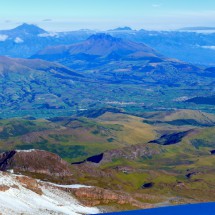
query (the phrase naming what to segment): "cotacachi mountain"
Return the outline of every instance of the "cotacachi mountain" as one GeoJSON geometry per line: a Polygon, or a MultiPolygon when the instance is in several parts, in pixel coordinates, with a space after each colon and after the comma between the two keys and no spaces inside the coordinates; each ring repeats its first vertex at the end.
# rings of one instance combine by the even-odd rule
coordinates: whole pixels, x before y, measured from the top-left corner
{"type": "Polygon", "coordinates": [[[50,54],[50,58],[56,54],[57,55],[61,55],[63,56],[67,54],[69,55],[82,54],[98,56],[104,56],[108,57],[109,55],[114,53],[120,57],[127,56],[139,52],[141,57],[142,56],[147,56],[151,57],[162,56],[155,52],[156,51],[149,47],[144,44],[132,42],[133,41],[127,41],[123,39],[119,38],[113,37],[111,35],[103,33],[99,33],[91,36],[86,40],[78,44],[74,44],[69,46],[65,46],[49,47],[44,50],[41,51],[33,57],[44,58],[46,58],[46,55],[49,60],[49,56],[50,54]]]}
{"type": "MultiPolygon", "coordinates": [[[[101,34],[93,35],[83,42],[76,44],[68,46],[59,46],[49,47],[39,52],[30,58],[35,58],[59,62],[71,68],[74,68],[78,71],[83,71],[83,73],[88,70],[93,71],[98,71],[101,73],[107,72],[116,71],[116,73],[124,73],[127,75],[131,74],[135,77],[135,72],[140,73],[144,76],[147,76],[148,72],[151,77],[156,76],[156,72],[159,73],[163,73],[168,76],[169,75],[164,73],[169,71],[166,66],[172,67],[176,70],[180,71],[181,74],[185,72],[188,77],[190,73],[197,73],[202,74],[202,70],[199,68],[194,66],[175,59],[172,59],[165,57],[151,48],[142,43],[138,43],[123,39],[113,37],[107,34],[101,34]],[[164,67],[162,71],[159,70],[164,67]]],[[[139,76],[138,78],[140,81],[141,79],[139,76]]]]}

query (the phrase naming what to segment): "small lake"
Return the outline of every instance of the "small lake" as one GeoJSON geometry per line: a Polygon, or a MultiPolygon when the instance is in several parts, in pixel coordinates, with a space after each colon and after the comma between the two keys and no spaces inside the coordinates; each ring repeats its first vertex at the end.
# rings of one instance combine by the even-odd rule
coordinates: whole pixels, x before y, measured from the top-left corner
{"type": "Polygon", "coordinates": [[[178,206],[163,207],[152,209],[138,210],[125,212],[109,213],[104,214],[107,215],[150,215],[215,215],[215,202],[213,203],[208,203],[190,204],[178,206]]]}

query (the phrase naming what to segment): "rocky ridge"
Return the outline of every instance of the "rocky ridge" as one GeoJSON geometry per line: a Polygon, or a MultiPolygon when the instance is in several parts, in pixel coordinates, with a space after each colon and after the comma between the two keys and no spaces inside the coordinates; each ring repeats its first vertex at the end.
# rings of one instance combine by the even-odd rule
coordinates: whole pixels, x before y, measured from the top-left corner
{"type": "Polygon", "coordinates": [[[18,173],[21,172],[28,172],[33,173],[42,174],[55,177],[62,177],[71,176],[72,174],[68,163],[60,158],[58,155],[46,151],[40,150],[25,150],[21,151],[17,150],[18,151],[14,151],[4,152],[0,154],[0,170],[3,171],[13,169],[13,171],[18,173]]]}

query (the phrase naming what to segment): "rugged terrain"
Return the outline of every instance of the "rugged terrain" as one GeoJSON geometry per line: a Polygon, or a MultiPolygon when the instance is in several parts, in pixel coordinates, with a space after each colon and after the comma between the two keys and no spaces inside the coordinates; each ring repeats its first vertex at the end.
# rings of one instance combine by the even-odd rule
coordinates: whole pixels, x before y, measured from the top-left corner
{"type": "Polygon", "coordinates": [[[30,213],[47,214],[53,213],[80,214],[122,210],[188,203],[215,201],[214,166],[215,147],[214,142],[215,135],[214,83],[215,79],[213,61],[211,48],[214,34],[205,35],[188,32],[157,32],[135,31],[129,28],[120,28],[101,33],[86,30],[62,33],[51,33],[32,25],[24,24],[14,29],[0,32],[0,53],[9,57],[0,56],[0,117],[0,194],[2,214],[14,214],[12,207],[21,214],[25,211],[30,213]],[[188,56],[198,49],[201,53],[189,58],[189,63],[184,62],[181,51],[185,52],[189,48],[188,56]],[[204,54],[205,58],[196,65],[190,64],[204,54]],[[15,58],[11,57],[25,57],[30,59],[15,58]],[[202,64],[207,61],[208,66],[202,64]],[[178,55],[180,60],[175,59],[178,55]]]}
{"type": "Polygon", "coordinates": [[[160,205],[167,205],[200,202],[214,201],[214,149],[214,137],[215,119],[214,115],[201,112],[184,110],[176,111],[143,113],[136,116],[130,115],[122,110],[112,109],[100,109],[102,110],[87,111],[80,116],[62,117],[57,117],[46,120],[17,118],[0,121],[1,125],[1,169],[24,175],[38,179],[60,184],[61,188],[67,188],[61,184],[83,184],[91,187],[82,187],[77,190],[64,189],[71,193],[85,205],[90,206],[98,206],[107,211],[113,211],[140,208],[156,207],[160,205]],[[52,153],[58,153],[67,163],[52,153]],[[13,129],[19,126],[19,130],[13,129]]]}

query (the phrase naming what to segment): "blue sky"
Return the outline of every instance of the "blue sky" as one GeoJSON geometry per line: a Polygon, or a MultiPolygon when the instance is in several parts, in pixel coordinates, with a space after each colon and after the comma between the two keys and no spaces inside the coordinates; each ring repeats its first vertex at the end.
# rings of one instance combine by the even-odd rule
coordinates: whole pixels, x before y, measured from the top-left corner
{"type": "Polygon", "coordinates": [[[174,29],[189,26],[215,26],[215,0],[0,0],[0,29],[10,28],[25,22],[36,24],[48,30],[57,31],[64,31],[84,28],[97,29],[108,29],[123,26],[130,26],[136,29],[144,28],[147,29],[174,29]]]}

